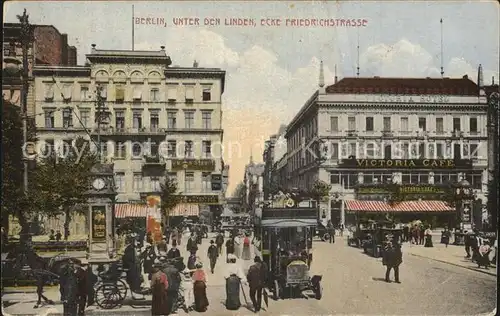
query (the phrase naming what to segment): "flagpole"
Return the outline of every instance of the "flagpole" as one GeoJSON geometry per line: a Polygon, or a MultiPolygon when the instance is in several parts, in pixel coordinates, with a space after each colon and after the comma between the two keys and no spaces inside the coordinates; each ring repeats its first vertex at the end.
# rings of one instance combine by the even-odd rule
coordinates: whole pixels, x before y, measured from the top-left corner
{"type": "Polygon", "coordinates": [[[134,42],[135,37],[134,35],[135,27],[134,23],[135,18],[134,5],[132,5],[132,50],[133,52],[135,47],[134,42]]]}

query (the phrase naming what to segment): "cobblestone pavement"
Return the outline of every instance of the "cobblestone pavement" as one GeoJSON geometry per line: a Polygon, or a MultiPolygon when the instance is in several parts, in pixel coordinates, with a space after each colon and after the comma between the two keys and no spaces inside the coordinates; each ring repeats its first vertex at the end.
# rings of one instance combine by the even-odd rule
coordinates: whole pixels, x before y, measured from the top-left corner
{"type": "MultiPolygon", "coordinates": [[[[323,274],[322,286],[324,291],[322,300],[300,298],[291,300],[270,301],[267,311],[260,311],[261,315],[329,315],[337,314],[404,315],[472,315],[492,312],[496,305],[496,277],[449,264],[411,255],[406,245],[403,249],[403,263],[400,268],[401,284],[387,283],[383,280],[385,269],[380,260],[364,255],[362,250],[346,246],[346,238],[337,238],[335,244],[314,241],[314,261],[311,268],[313,274],[323,274]]],[[[225,292],[223,275],[225,259],[217,263],[215,274],[208,274],[208,294],[210,305],[205,315],[252,315],[251,308],[242,307],[238,312],[227,311],[224,306],[225,292]]],[[[89,308],[87,315],[150,315],[150,309],[146,307],[136,307],[125,306],[111,311],[102,311],[93,307],[89,308]]],[[[35,313],[32,307],[36,298],[34,294],[24,294],[24,302],[5,308],[6,313],[21,315],[32,314],[42,314],[46,308],[35,313]]],[[[198,252],[206,267],[208,262],[206,256],[208,243],[206,239],[198,252]]],[[[59,298],[55,288],[50,298],[59,298]]],[[[252,262],[240,262],[244,267],[248,267],[252,262]]],[[[57,312],[62,313],[62,306],[56,305],[57,312]]],[[[244,287],[248,302],[248,288],[244,287]]],[[[185,253],[185,242],[180,247],[185,253]]]]}

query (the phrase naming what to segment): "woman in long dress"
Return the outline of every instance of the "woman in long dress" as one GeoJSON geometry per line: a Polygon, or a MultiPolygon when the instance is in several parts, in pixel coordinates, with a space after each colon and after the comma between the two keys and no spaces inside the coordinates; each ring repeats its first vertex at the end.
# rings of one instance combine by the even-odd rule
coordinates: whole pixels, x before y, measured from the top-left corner
{"type": "Polygon", "coordinates": [[[432,238],[432,232],[429,226],[425,231],[424,233],[425,237],[425,240],[424,247],[433,247],[432,238]]]}
{"type": "Polygon", "coordinates": [[[205,312],[209,304],[208,299],[206,293],[206,275],[204,271],[201,263],[196,264],[196,270],[192,276],[193,282],[193,289],[195,304],[195,310],[198,312],[205,312]]]}
{"type": "Polygon", "coordinates": [[[241,307],[240,297],[240,293],[241,283],[245,282],[246,278],[241,268],[237,263],[237,258],[231,253],[228,257],[228,261],[229,263],[225,274],[226,284],[226,301],[225,305],[228,310],[237,310],[241,307]]]}
{"type": "Polygon", "coordinates": [[[168,285],[168,280],[166,274],[160,270],[161,264],[157,258],[153,267],[153,273],[151,278],[152,300],[152,315],[168,315],[169,308],[168,307],[167,293],[168,285]]]}
{"type": "Polygon", "coordinates": [[[243,260],[251,260],[250,241],[248,235],[244,235],[246,236],[243,239],[243,248],[242,252],[241,257],[243,260]]]}

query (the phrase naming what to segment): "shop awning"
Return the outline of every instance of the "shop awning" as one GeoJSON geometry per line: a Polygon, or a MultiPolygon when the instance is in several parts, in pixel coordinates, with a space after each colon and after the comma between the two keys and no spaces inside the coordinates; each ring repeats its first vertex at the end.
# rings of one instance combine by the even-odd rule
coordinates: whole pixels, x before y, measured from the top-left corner
{"type": "Polygon", "coordinates": [[[316,226],[317,224],[317,219],[265,219],[261,221],[260,225],[263,227],[295,227],[316,226]]]}
{"type": "Polygon", "coordinates": [[[169,216],[199,216],[199,205],[195,204],[191,204],[183,203],[182,204],[178,204],[172,211],[171,209],[169,216]]]}
{"type": "Polygon", "coordinates": [[[456,210],[445,203],[447,202],[441,201],[403,201],[398,203],[392,204],[382,201],[373,201],[351,200],[345,201],[347,211],[356,212],[354,211],[367,212],[439,212],[452,212],[456,210]]]}
{"type": "Polygon", "coordinates": [[[138,217],[145,218],[148,214],[148,209],[147,205],[143,204],[116,204],[115,207],[115,217],[117,218],[121,218],[138,217]]]}

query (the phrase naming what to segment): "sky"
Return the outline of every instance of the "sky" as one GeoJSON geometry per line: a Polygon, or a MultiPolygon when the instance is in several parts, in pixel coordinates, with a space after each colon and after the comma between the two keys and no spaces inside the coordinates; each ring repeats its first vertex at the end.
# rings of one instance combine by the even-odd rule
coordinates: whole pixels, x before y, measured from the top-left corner
{"type": "Polygon", "coordinates": [[[167,25],[134,25],[135,50],[158,50],[164,45],[175,66],[190,67],[196,59],[201,67],[218,67],[227,71],[222,107],[226,163],[230,165],[229,195],[243,179],[245,166],[252,155],[255,162],[261,162],[265,140],[278,131],[280,124],[287,124],[307,100],[318,88],[319,64],[324,63],[326,85],[333,84],[335,69],[339,78],[356,76],[359,49],[360,77],[439,77],[441,64],[444,68],[445,77],[461,77],[466,74],[476,81],[478,64],[482,64],[485,83],[490,84],[492,76],[499,82],[499,6],[497,1],[409,1],[359,2],[353,1],[249,2],[170,1],[98,2],[72,1],[50,2],[4,2],[4,22],[17,22],[16,15],[27,9],[31,24],[52,24],[62,33],[68,34],[68,43],[77,47],[79,65],[84,63],[93,43],[100,49],[132,49],[132,3],[135,18],[163,18],[167,25]],[[362,27],[294,27],[284,25],[287,19],[363,19],[367,21],[362,27]],[[225,26],[225,18],[254,18],[256,26],[225,26]],[[200,18],[200,25],[174,26],[173,18],[200,18]],[[204,25],[204,18],[219,18],[222,24],[217,26],[204,25]],[[281,19],[281,25],[261,25],[261,19],[281,19]],[[442,19],[443,57],[441,61],[441,20],[442,19]]]}

